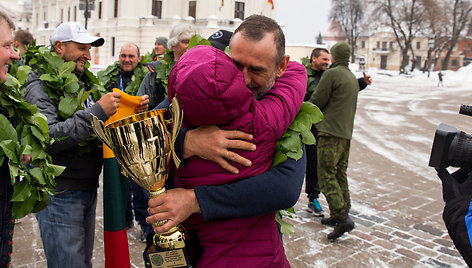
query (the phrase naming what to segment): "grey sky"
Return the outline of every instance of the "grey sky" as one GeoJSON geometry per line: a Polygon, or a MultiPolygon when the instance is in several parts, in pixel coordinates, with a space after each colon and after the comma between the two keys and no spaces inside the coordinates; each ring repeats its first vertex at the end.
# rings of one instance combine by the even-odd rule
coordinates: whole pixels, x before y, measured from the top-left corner
{"type": "Polygon", "coordinates": [[[330,6],[330,0],[274,0],[276,14],[275,16],[277,21],[283,28],[287,43],[306,44],[316,44],[316,38],[321,31],[322,35],[326,30],[329,24],[328,17],[330,6]]]}

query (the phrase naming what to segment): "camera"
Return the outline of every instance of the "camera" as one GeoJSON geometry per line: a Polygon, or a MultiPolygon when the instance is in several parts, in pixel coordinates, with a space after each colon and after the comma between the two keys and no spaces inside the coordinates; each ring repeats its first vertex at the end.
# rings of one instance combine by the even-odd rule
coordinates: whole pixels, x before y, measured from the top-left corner
{"type": "MultiPolygon", "coordinates": [[[[429,166],[439,169],[443,169],[449,167],[472,168],[472,135],[458,130],[454,127],[441,123],[436,130],[433,144],[430,157],[429,166]]],[[[472,116],[472,106],[461,104],[459,113],[465,115],[472,116]]]]}

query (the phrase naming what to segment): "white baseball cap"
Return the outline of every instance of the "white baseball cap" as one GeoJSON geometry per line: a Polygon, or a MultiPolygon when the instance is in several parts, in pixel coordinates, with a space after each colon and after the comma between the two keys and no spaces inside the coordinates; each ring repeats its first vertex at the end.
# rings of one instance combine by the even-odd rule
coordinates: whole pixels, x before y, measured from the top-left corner
{"type": "Polygon", "coordinates": [[[100,37],[91,36],[88,32],[80,23],[76,22],[64,22],[57,27],[54,32],[50,39],[51,44],[54,45],[58,41],[64,42],[71,41],[82,44],[91,44],[91,46],[98,47],[104,45],[104,39],[100,37]]]}

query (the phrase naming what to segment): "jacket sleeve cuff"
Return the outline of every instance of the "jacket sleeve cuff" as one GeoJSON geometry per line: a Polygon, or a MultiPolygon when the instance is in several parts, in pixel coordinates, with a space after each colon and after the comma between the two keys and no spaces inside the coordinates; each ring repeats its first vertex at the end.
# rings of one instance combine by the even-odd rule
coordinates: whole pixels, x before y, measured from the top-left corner
{"type": "Polygon", "coordinates": [[[104,122],[109,119],[109,117],[98,102],[97,102],[90,107],[86,109],[86,112],[92,114],[102,121],[104,122]]]}

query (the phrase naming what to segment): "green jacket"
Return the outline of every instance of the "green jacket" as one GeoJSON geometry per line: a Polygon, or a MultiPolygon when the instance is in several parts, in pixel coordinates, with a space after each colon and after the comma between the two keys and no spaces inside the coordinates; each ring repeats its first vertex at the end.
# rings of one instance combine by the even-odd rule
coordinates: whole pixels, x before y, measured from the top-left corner
{"type": "Polygon", "coordinates": [[[339,42],[331,48],[331,54],[335,61],[324,73],[320,81],[309,100],[320,108],[324,116],[324,120],[317,124],[316,127],[320,133],[320,135],[329,134],[333,136],[350,140],[352,136],[354,124],[354,120],[357,104],[357,98],[359,90],[359,86],[357,80],[348,67],[350,54],[351,50],[348,44],[344,42],[339,42]]]}

